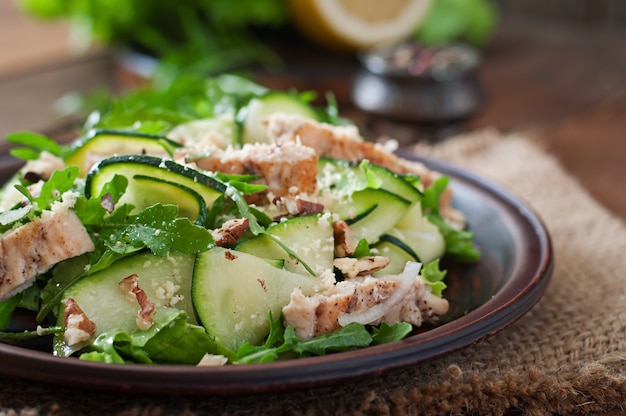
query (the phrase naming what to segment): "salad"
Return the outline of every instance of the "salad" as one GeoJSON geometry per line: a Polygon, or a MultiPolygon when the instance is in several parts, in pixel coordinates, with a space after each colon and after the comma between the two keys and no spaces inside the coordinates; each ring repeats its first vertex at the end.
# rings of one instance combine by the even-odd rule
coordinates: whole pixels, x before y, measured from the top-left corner
{"type": "Polygon", "coordinates": [[[17,343],[33,338],[52,338],[51,351],[57,356],[111,363],[217,365],[259,363],[343,351],[402,339],[417,327],[434,322],[448,310],[444,279],[438,260],[445,255],[472,261],[479,257],[462,213],[452,208],[448,179],[418,163],[400,158],[384,146],[363,140],[356,127],[339,118],[331,97],[325,110],[311,104],[311,94],[274,91],[231,74],[171,87],[168,91],[132,97],[88,118],[84,135],[64,146],[43,135],[27,132],[14,133],[6,139],[19,145],[12,153],[27,162],[0,191],[0,340],[17,343]],[[11,327],[12,315],[23,310],[31,311],[37,326],[20,332],[11,327]]]}

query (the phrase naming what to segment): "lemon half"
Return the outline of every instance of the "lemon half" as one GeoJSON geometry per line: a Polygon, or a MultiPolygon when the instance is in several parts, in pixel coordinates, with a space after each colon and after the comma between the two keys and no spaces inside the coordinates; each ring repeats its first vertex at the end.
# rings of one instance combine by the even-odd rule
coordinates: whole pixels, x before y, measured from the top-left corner
{"type": "Polygon", "coordinates": [[[400,40],[408,36],[415,31],[421,21],[426,15],[431,4],[432,0],[288,0],[288,4],[294,24],[305,36],[322,45],[333,49],[351,51],[400,40]]]}

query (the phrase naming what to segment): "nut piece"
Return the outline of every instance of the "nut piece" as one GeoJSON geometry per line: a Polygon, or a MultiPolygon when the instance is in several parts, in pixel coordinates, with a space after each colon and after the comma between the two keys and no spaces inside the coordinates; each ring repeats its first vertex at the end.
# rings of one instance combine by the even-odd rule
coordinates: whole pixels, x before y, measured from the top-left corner
{"type": "Polygon", "coordinates": [[[338,258],[333,261],[333,266],[340,270],[344,277],[350,279],[359,276],[366,276],[384,268],[390,263],[390,259],[388,257],[380,256],[368,256],[370,257],[354,258],[346,257],[342,258],[338,258]]]}
{"type": "Polygon", "coordinates": [[[299,197],[287,196],[274,198],[274,203],[282,212],[282,210],[286,211],[287,215],[296,217],[301,216],[318,214],[324,211],[324,205],[322,204],[306,200],[299,197]]]}
{"type": "Polygon", "coordinates": [[[226,221],[220,228],[212,231],[211,232],[217,246],[233,246],[245,232],[249,230],[249,221],[245,218],[239,218],[226,221]]]}
{"type": "Polygon", "coordinates": [[[137,301],[140,307],[136,319],[137,326],[142,330],[147,330],[151,327],[153,322],[151,315],[154,311],[155,306],[149,300],[145,292],[138,285],[138,274],[132,274],[123,279],[119,284],[120,289],[126,294],[127,299],[133,301],[137,301]]]}
{"type": "Polygon", "coordinates": [[[352,230],[346,222],[342,220],[333,223],[334,242],[335,246],[334,253],[337,258],[350,256],[355,252],[358,243],[352,230]]]}
{"type": "Polygon", "coordinates": [[[69,298],[65,300],[64,319],[65,326],[64,339],[69,346],[74,346],[86,342],[94,336],[96,331],[96,324],[88,318],[84,312],[75,301],[74,299],[69,298]]]}

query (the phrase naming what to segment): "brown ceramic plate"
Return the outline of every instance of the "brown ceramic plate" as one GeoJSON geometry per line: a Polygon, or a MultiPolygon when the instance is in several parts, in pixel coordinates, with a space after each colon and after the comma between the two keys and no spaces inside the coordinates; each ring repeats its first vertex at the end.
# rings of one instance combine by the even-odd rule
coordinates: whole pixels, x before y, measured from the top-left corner
{"type": "MultiPolygon", "coordinates": [[[[450,176],[455,195],[453,204],[466,213],[477,243],[483,253],[482,259],[474,264],[448,264],[446,297],[450,300],[450,311],[437,326],[422,329],[404,340],[354,351],[296,360],[265,364],[214,368],[199,368],[192,366],[158,366],[102,364],[70,358],[59,358],[39,349],[37,345],[27,348],[0,343],[0,372],[39,381],[121,392],[172,394],[234,394],[303,388],[353,379],[361,376],[380,374],[391,369],[414,365],[469,346],[505,328],[530,310],[543,294],[549,282],[553,262],[549,235],[541,221],[523,202],[500,187],[447,164],[426,160],[426,164],[450,176]]],[[[16,167],[14,163],[0,161],[0,179],[6,179],[16,167]]]]}

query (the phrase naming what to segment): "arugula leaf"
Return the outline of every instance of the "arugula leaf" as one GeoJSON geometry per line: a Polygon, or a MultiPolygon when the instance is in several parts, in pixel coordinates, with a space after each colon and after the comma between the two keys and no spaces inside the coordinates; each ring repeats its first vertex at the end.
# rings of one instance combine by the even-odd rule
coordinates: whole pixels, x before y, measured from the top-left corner
{"type": "Polygon", "coordinates": [[[173,249],[184,253],[191,254],[207,249],[213,242],[212,234],[205,228],[195,225],[187,218],[178,218],[178,206],[166,204],[155,204],[134,215],[120,215],[116,213],[106,218],[103,223],[98,226],[101,240],[108,249],[116,253],[125,254],[147,248],[159,256],[163,256],[173,249]]]}
{"type": "Polygon", "coordinates": [[[13,313],[15,309],[18,305],[21,299],[21,295],[19,294],[14,296],[4,301],[0,302],[0,330],[6,329],[8,326],[13,313]]]}
{"type": "Polygon", "coordinates": [[[358,241],[358,242],[353,254],[352,257],[357,258],[363,257],[367,257],[372,255],[369,245],[368,241],[364,238],[363,238],[358,241]]]}
{"type": "Polygon", "coordinates": [[[449,182],[449,177],[443,176],[436,180],[433,184],[424,190],[424,196],[422,200],[422,207],[426,216],[431,223],[438,227],[443,236],[446,248],[446,252],[463,261],[474,261],[480,259],[480,253],[474,245],[473,238],[473,233],[453,227],[444,220],[439,211],[439,201],[449,182]]]}
{"type": "Polygon", "coordinates": [[[88,266],[92,255],[88,254],[84,254],[70,259],[65,260],[59,263],[52,269],[50,277],[40,292],[41,304],[36,317],[36,322],[43,322],[51,312],[57,313],[55,309],[61,300],[64,292],[68,287],[88,274],[88,266]]]}
{"type": "Polygon", "coordinates": [[[386,343],[400,340],[406,337],[413,329],[412,325],[406,322],[397,322],[392,325],[382,322],[378,328],[374,327],[372,337],[374,345],[378,345],[386,343]]]}
{"type": "Polygon", "coordinates": [[[92,343],[89,347],[91,351],[80,356],[80,358],[86,360],[122,363],[129,359],[135,362],[148,364],[159,363],[168,363],[197,364],[206,353],[223,355],[229,358],[234,357],[234,353],[222,345],[209,335],[203,327],[191,324],[187,320],[187,314],[183,311],[173,308],[157,307],[153,316],[153,325],[146,331],[138,330],[130,334],[118,331],[113,331],[101,334],[92,343]]]}
{"type": "Polygon", "coordinates": [[[284,328],[280,317],[273,319],[270,312],[270,332],[264,344],[259,346],[255,346],[247,343],[238,348],[233,364],[263,363],[276,361],[282,356],[295,355],[299,357],[314,355],[324,355],[329,352],[339,352],[368,346],[373,344],[377,345],[402,339],[412,331],[412,325],[408,323],[398,323],[391,325],[384,323],[378,328],[374,328],[372,334],[367,330],[366,326],[358,323],[352,323],[329,334],[321,335],[307,341],[300,340],[292,327],[284,328]]]}
{"type": "Polygon", "coordinates": [[[14,187],[28,199],[29,204],[24,206],[17,206],[12,209],[0,213],[0,232],[5,232],[21,222],[26,222],[36,216],[40,215],[42,211],[51,209],[52,205],[57,201],[61,201],[64,193],[74,188],[76,179],[78,175],[78,171],[76,167],[69,167],[62,170],[54,172],[48,181],[44,182],[38,196],[34,197],[31,193],[28,188],[20,184],[15,184],[14,187]]]}
{"type": "Polygon", "coordinates": [[[6,137],[7,142],[15,144],[19,144],[27,147],[16,148],[11,150],[10,154],[23,160],[33,160],[37,159],[42,151],[46,151],[56,156],[61,156],[63,152],[63,147],[54,140],[44,135],[38,133],[26,131],[9,133],[6,137]]]}
{"type": "Polygon", "coordinates": [[[81,222],[86,225],[102,223],[106,215],[112,213],[115,208],[115,205],[126,190],[128,184],[128,180],[125,176],[116,174],[109,182],[104,185],[100,193],[97,197],[89,198],[81,197],[77,198],[74,209],[81,222]]]}
{"type": "Polygon", "coordinates": [[[447,272],[444,270],[440,270],[439,263],[440,259],[436,259],[426,264],[422,267],[420,274],[423,279],[431,288],[433,294],[441,298],[443,290],[447,287],[443,280],[447,272]]]}
{"type": "Polygon", "coordinates": [[[42,336],[53,335],[61,334],[64,330],[64,328],[59,326],[53,326],[44,328],[40,327],[35,330],[30,330],[18,332],[8,332],[0,331],[0,340],[7,341],[24,341],[28,340],[35,339],[42,336]]]}
{"type": "Polygon", "coordinates": [[[382,179],[374,172],[369,168],[370,164],[368,160],[364,160],[359,164],[359,168],[365,176],[366,182],[366,188],[379,189],[382,184],[382,179]]]}
{"type": "Polygon", "coordinates": [[[308,341],[302,341],[296,336],[293,328],[287,327],[285,331],[285,345],[288,345],[296,353],[300,356],[303,356],[311,354],[316,355],[322,355],[330,351],[338,352],[367,346],[372,343],[372,339],[371,335],[366,329],[364,325],[356,323],[352,323],[329,334],[322,335],[314,338],[308,341]]]}
{"type": "Polygon", "coordinates": [[[71,190],[74,186],[75,181],[78,176],[78,168],[75,166],[71,166],[64,169],[53,172],[49,180],[43,183],[40,193],[33,201],[39,211],[50,209],[53,203],[61,200],[62,194],[67,191],[71,190]]]}

